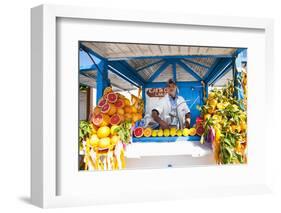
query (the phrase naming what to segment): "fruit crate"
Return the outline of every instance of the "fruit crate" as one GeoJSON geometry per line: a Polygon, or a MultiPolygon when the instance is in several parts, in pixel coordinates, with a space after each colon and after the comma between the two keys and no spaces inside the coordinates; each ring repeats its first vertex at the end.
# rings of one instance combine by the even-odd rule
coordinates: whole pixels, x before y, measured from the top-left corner
{"type": "Polygon", "coordinates": [[[200,136],[186,136],[178,137],[174,136],[176,137],[139,137],[141,138],[134,137],[132,138],[132,142],[135,143],[142,142],[144,143],[157,142],[161,143],[166,142],[186,141],[187,142],[199,142],[200,140],[200,136]]]}

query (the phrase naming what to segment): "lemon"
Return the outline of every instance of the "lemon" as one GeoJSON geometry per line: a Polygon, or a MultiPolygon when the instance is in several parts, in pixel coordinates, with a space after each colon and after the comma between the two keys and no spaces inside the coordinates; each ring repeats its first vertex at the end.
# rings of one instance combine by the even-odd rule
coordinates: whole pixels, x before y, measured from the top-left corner
{"type": "Polygon", "coordinates": [[[119,142],[120,138],[119,136],[115,135],[113,135],[110,140],[111,144],[111,145],[115,145],[119,142]]]}
{"type": "Polygon", "coordinates": [[[163,135],[163,130],[161,129],[159,129],[157,135],[159,136],[157,137],[162,137],[163,135]]]}
{"type": "Polygon", "coordinates": [[[111,130],[111,135],[116,135],[117,133],[117,129],[120,127],[117,125],[112,125],[111,130]]]}
{"type": "Polygon", "coordinates": [[[177,130],[176,134],[177,134],[178,137],[181,137],[183,133],[182,130],[177,130]]]}
{"type": "Polygon", "coordinates": [[[194,128],[190,128],[189,131],[189,135],[193,136],[196,135],[196,129],[194,128]]]}
{"type": "Polygon", "coordinates": [[[99,140],[98,136],[95,134],[94,134],[90,137],[89,141],[90,145],[94,147],[98,146],[99,140]]]}
{"type": "Polygon", "coordinates": [[[158,133],[158,131],[157,130],[153,130],[152,133],[152,137],[156,137],[158,133]]]}
{"type": "Polygon", "coordinates": [[[97,132],[97,136],[100,138],[105,138],[109,136],[111,131],[111,129],[107,126],[102,126],[104,127],[100,127],[97,132]]]}
{"type": "Polygon", "coordinates": [[[214,127],[215,131],[215,141],[218,142],[220,141],[221,133],[220,129],[216,127],[214,127]]]}
{"type": "Polygon", "coordinates": [[[170,129],[170,136],[174,137],[176,135],[177,129],[173,127],[173,128],[170,129]]]}
{"type": "Polygon", "coordinates": [[[188,136],[189,134],[189,129],[188,128],[184,128],[182,132],[183,137],[184,136],[188,136]]]}
{"type": "Polygon", "coordinates": [[[205,114],[204,116],[204,120],[208,120],[211,116],[210,114],[205,114]]]}
{"type": "Polygon", "coordinates": [[[245,121],[241,121],[240,126],[241,130],[243,131],[247,129],[247,125],[245,121]]]}
{"type": "Polygon", "coordinates": [[[108,137],[103,137],[105,138],[101,138],[99,141],[99,145],[98,143],[99,148],[103,148],[102,149],[108,148],[111,144],[110,143],[110,138],[108,137]]]}
{"type": "Polygon", "coordinates": [[[170,133],[170,130],[168,129],[164,129],[164,135],[165,137],[169,137],[170,133]]]}
{"type": "Polygon", "coordinates": [[[217,100],[213,99],[212,98],[209,102],[209,105],[213,108],[215,108],[217,104],[217,100]]]}

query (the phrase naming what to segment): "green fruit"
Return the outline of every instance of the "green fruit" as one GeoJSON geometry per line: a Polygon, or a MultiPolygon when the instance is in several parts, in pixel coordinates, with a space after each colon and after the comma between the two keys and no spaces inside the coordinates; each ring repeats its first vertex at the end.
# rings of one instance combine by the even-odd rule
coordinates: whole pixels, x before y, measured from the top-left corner
{"type": "Polygon", "coordinates": [[[188,128],[184,128],[182,132],[183,137],[184,136],[188,136],[189,134],[189,129],[188,128]]]}
{"type": "Polygon", "coordinates": [[[152,133],[152,137],[156,137],[158,133],[158,131],[157,130],[153,130],[152,133]]]}
{"type": "Polygon", "coordinates": [[[159,136],[157,137],[162,137],[163,135],[163,130],[161,129],[159,129],[157,135],[159,136]]]}
{"type": "Polygon", "coordinates": [[[182,134],[182,130],[177,130],[176,134],[177,134],[178,137],[181,137],[183,133],[182,134]]]}
{"type": "Polygon", "coordinates": [[[170,130],[169,129],[165,129],[164,131],[164,135],[165,137],[169,137],[170,133],[170,130]]]}

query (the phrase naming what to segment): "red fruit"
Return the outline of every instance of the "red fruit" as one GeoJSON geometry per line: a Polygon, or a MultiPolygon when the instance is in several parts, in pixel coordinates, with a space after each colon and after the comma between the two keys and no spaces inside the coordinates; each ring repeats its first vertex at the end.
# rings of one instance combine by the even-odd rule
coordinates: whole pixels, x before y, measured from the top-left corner
{"type": "Polygon", "coordinates": [[[119,115],[117,114],[113,114],[115,115],[111,116],[110,120],[110,124],[113,125],[118,125],[121,121],[121,119],[119,115]]]}
{"type": "Polygon", "coordinates": [[[196,134],[200,136],[202,136],[203,132],[204,134],[204,129],[202,125],[200,125],[196,127],[196,134]]]}
{"type": "Polygon", "coordinates": [[[117,101],[118,97],[118,95],[113,92],[111,92],[106,95],[106,99],[109,101],[107,102],[114,103],[117,101]]]}
{"type": "Polygon", "coordinates": [[[118,99],[115,103],[115,106],[118,108],[123,108],[125,105],[124,101],[122,99],[118,99]]]}
{"type": "Polygon", "coordinates": [[[100,114],[96,114],[98,115],[94,115],[91,120],[92,120],[92,123],[97,126],[99,126],[103,121],[103,116],[100,114]]]}
{"type": "Polygon", "coordinates": [[[101,109],[101,112],[105,114],[109,112],[110,110],[110,105],[111,104],[107,103],[106,104],[105,103],[101,109]]]}
{"type": "Polygon", "coordinates": [[[144,131],[142,127],[137,127],[136,129],[135,127],[133,134],[134,132],[134,136],[138,138],[143,136],[144,131]]]}
{"type": "Polygon", "coordinates": [[[203,118],[199,117],[197,117],[196,120],[196,125],[200,125],[203,121],[203,118]]]}
{"type": "Polygon", "coordinates": [[[107,102],[107,100],[102,98],[101,98],[98,103],[98,107],[103,107],[107,102]]]}

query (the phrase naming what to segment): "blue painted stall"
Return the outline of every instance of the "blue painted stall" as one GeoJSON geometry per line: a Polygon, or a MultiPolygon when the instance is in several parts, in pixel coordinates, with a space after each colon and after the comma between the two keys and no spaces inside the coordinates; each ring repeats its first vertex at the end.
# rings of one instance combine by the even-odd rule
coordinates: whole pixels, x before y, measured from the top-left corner
{"type": "MultiPolygon", "coordinates": [[[[142,88],[143,94],[142,96],[145,102],[145,88],[164,88],[166,80],[170,78],[175,80],[179,89],[179,94],[186,100],[191,112],[191,125],[194,125],[196,118],[201,115],[197,107],[204,103],[204,99],[208,94],[208,87],[214,84],[221,79],[224,75],[232,70],[234,77],[239,76],[239,68],[241,63],[245,61],[246,52],[246,48],[223,48],[207,47],[209,48],[197,47],[164,45],[148,44],[109,43],[104,42],[79,42],[79,48],[80,76],[87,78],[91,78],[96,81],[97,95],[97,100],[102,96],[102,92],[105,87],[115,82],[110,82],[109,73],[113,73],[136,87],[142,88]]],[[[155,138],[146,138],[134,139],[135,142],[167,142],[167,138],[155,138]]],[[[199,141],[199,137],[195,136],[193,137],[186,137],[186,141],[199,141]]],[[[175,141],[178,137],[169,137],[168,141],[175,141]]]]}

